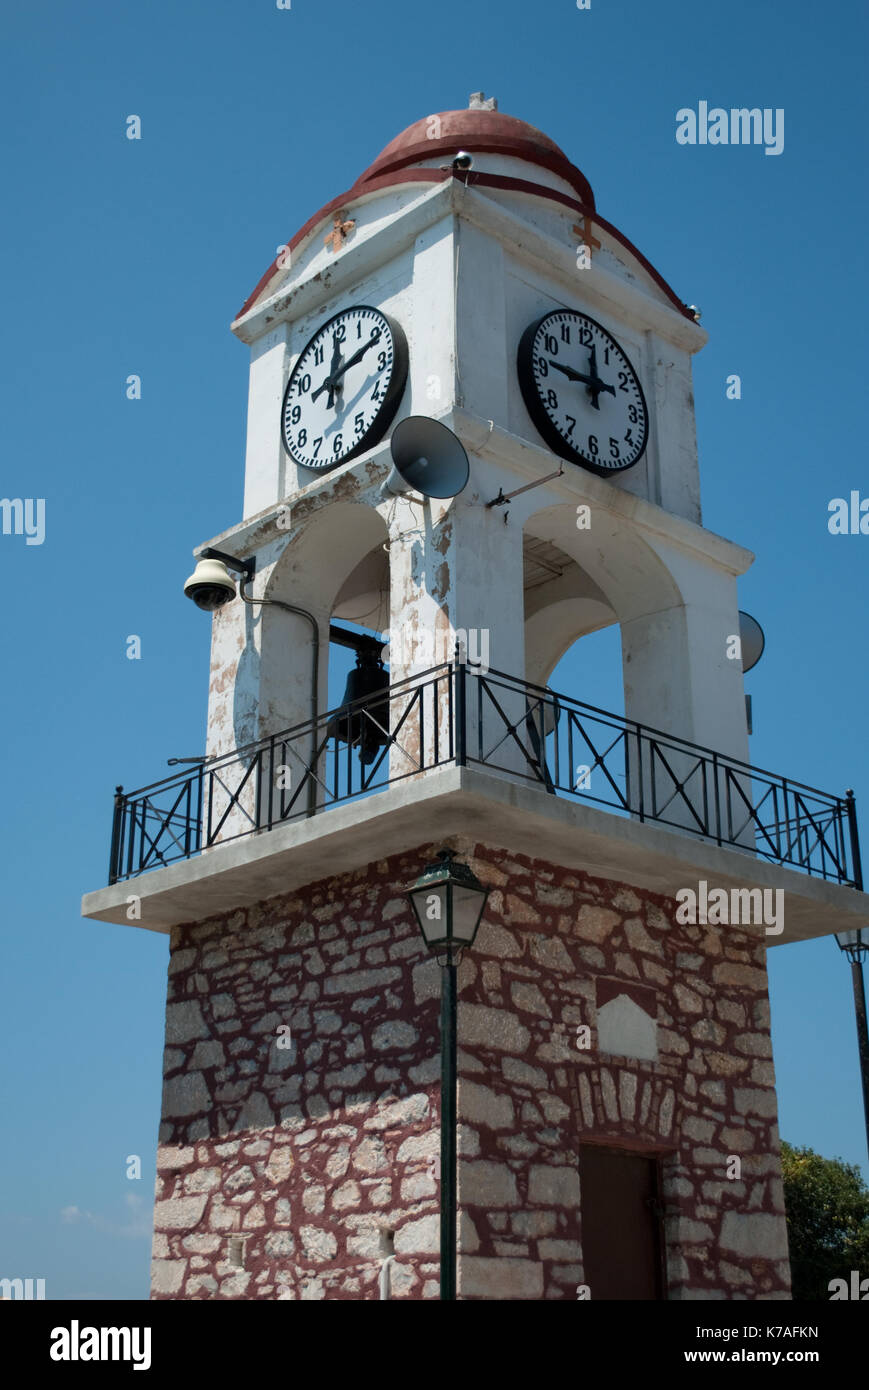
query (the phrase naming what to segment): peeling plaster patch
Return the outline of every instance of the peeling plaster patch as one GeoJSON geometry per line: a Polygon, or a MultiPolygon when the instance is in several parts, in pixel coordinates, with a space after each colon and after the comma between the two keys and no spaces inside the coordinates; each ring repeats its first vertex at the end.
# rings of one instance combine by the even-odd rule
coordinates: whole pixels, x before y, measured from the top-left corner
{"type": "Polygon", "coordinates": [[[437,525],[433,537],[433,547],[439,554],[446,555],[452,541],[453,531],[453,523],[452,519],[448,517],[437,525]]]}
{"type": "Polygon", "coordinates": [[[436,570],[433,581],[432,592],[433,597],[441,601],[445,601],[450,589],[450,569],[449,565],[446,561],[439,565],[436,570]]]}
{"type": "Polygon", "coordinates": [[[415,540],[410,552],[411,564],[410,575],[406,581],[405,601],[410,601],[416,598],[416,590],[423,585],[425,574],[425,552],[421,541],[415,540]]]}

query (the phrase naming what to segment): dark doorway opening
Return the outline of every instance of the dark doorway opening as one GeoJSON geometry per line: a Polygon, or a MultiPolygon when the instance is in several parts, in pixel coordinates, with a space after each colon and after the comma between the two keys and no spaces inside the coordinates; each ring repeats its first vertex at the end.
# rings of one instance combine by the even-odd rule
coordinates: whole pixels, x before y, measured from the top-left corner
{"type": "Polygon", "coordinates": [[[582,1241],[585,1278],[592,1300],[660,1300],[666,1297],[660,1163],[658,1155],[648,1155],[595,1145],[580,1146],[582,1241]]]}

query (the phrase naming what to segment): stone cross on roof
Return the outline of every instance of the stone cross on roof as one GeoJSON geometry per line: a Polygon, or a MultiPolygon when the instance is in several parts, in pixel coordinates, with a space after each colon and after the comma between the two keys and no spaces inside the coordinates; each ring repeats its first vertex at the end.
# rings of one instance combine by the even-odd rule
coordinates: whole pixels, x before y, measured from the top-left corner
{"type": "Polygon", "coordinates": [[[468,110],[483,110],[498,111],[498,102],[496,98],[485,98],[485,93],[481,91],[470,94],[468,110]]]}
{"type": "Polygon", "coordinates": [[[351,231],[357,226],[354,219],[345,220],[345,211],[337,211],[333,219],[333,228],[324,238],[324,242],[329,248],[331,252],[335,253],[340,250],[351,231]]]}

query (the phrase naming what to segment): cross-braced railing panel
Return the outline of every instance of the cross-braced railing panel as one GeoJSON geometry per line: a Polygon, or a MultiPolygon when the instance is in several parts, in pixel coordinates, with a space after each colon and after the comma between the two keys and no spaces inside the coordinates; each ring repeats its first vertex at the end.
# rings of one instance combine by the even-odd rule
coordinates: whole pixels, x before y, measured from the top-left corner
{"type": "Polygon", "coordinates": [[[541,786],[552,794],[595,803],[621,815],[655,823],[841,883],[862,886],[853,799],[836,797],[763,771],[717,752],[498,672],[474,673],[470,667],[467,675],[477,688],[468,760],[541,786]]]}
{"type": "Polygon", "coordinates": [[[129,878],[239,838],[322,812],[449,763],[478,765],[555,795],[601,806],[620,816],[651,822],[839,883],[863,887],[853,796],[837,797],[762,770],[712,750],[502,673],[457,662],[447,663],[333,711],[130,794],[116,793],[109,882],[129,878]]]}

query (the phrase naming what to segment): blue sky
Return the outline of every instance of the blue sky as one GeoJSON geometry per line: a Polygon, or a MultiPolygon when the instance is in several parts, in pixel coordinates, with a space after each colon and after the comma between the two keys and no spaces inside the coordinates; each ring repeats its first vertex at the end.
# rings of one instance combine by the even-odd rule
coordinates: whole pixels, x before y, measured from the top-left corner
{"type": "MultiPolygon", "coordinates": [[[[700,305],[711,340],[694,364],[705,525],[755,550],[758,560],[741,582],[741,603],[764,624],[768,650],[747,683],[755,702],[754,762],[834,792],[853,785],[866,831],[865,729],[867,537],[828,534],[828,501],[868,487],[865,451],[866,8],[856,0],[827,5],[596,0],[583,12],[570,0],[449,0],[418,7],[387,0],[295,0],[287,12],[268,0],[153,0],[147,5],[5,5],[0,103],[4,146],[2,496],[46,498],[45,543],[0,535],[6,672],[0,693],[3,744],[4,1036],[0,1275],[47,1278],[47,1297],[146,1298],[168,940],[150,933],[80,920],[80,893],[105,883],[113,785],[142,786],[164,774],[166,758],[202,751],[210,624],[181,594],[193,547],[241,519],[248,354],[228,324],[281,245],[328,199],[345,190],[397,132],[427,113],[462,107],[479,88],[556,140],[592,182],[600,212],[633,240],[686,301],[700,305]],[[676,144],[676,111],[699,103],[784,109],[785,151],[676,144]],[[725,400],[725,377],[742,376],[743,400],[725,400]],[[126,1155],[142,1155],[143,1179],[125,1178],[126,1155]],[[142,401],[124,398],[128,374],[142,376],[142,401]],[[142,141],[125,139],[127,115],[142,117],[142,141]],[[125,658],[130,633],[141,637],[142,660],[125,658]]],[[[832,940],[770,951],[771,993],[782,1135],[854,1162],[866,1161],[849,971],[832,940]]],[[[607,634],[562,663],[552,685],[609,708],[616,703],[617,648],[607,634]]]]}

